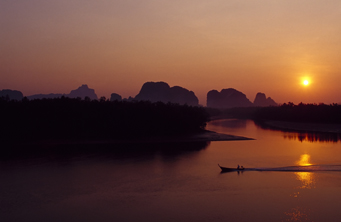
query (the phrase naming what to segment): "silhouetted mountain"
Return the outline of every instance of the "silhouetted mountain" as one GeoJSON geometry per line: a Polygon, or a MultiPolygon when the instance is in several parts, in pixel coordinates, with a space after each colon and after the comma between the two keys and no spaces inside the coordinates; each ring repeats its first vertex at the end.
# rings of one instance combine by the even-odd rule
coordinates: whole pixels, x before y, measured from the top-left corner
{"type": "Polygon", "coordinates": [[[67,97],[74,98],[81,97],[79,98],[85,99],[83,98],[88,97],[92,100],[97,100],[98,98],[96,94],[94,89],[87,88],[89,87],[85,84],[81,85],[79,88],[75,90],[71,90],[70,94],[68,95],[67,96],[67,97]]]}
{"type": "Polygon", "coordinates": [[[253,106],[253,103],[248,99],[247,99],[246,95],[232,88],[227,88],[229,89],[224,89],[219,92],[216,90],[212,90],[207,93],[207,107],[214,108],[224,108],[243,107],[249,107],[253,106]]]}
{"type": "Polygon", "coordinates": [[[146,82],[142,87],[139,93],[134,99],[140,101],[162,102],[166,103],[170,102],[172,103],[176,103],[181,105],[185,104],[193,106],[198,106],[198,99],[193,92],[179,86],[170,87],[167,83],[163,82],[146,82]]]}
{"type": "Polygon", "coordinates": [[[112,93],[111,96],[110,101],[121,101],[122,99],[121,95],[114,93],[112,93]]]}
{"type": "Polygon", "coordinates": [[[182,104],[186,104],[194,106],[198,106],[199,102],[193,91],[190,91],[186,89],[179,86],[175,86],[170,88],[170,102],[175,103],[182,104]]]}
{"type": "Polygon", "coordinates": [[[61,98],[62,96],[71,98],[75,98],[79,97],[83,99],[88,96],[91,100],[98,99],[97,95],[95,93],[94,89],[91,89],[85,84],[76,89],[77,90],[71,90],[70,94],[56,94],[52,93],[48,94],[37,94],[29,96],[26,97],[30,100],[39,99],[48,99],[61,98]]]}
{"type": "Polygon", "coordinates": [[[258,92],[256,96],[254,101],[254,105],[257,106],[261,107],[270,106],[277,106],[277,103],[272,99],[271,98],[271,97],[266,98],[266,95],[263,93],[258,92]]]}
{"type": "Polygon", "coordinates": [[[135,96],[135,100],[142,100],[154,102],[162,101],[163,102],[167,100],[169,100],[169,95],[170,87],[167,83],[163,82],[147,82],[145,83],[144,83],[138,95],[135,96]]]}
{"type": "Polygon", "coordinates": [[[0,97],[4,97],[6,98],[6,97],[10,100],[22,100],[23,96],[22,92],[16,90],[4,89],[2,90],[0,90],[0,97]]]}

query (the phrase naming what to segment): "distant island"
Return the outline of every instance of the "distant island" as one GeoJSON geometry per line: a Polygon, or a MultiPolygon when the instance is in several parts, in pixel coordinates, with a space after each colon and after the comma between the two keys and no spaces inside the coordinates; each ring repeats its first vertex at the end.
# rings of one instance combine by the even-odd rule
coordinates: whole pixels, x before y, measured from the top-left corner
{"type": "Polygon", "coordinates": [[[3,98],[9,100],[18,100],[18,101],[23,99],[23,93],[17,90],[5,89],[1,90],[0,91],[0,98],[3,98]]]}
{"type": "Polygon", "coordinates": [[[216,90],[212,90],[207,93],[207,108],[225,109],[237,107],[254,107],[277,106],[278,104],[272,99],[269,96],[267,99],[264,93],[257,93],[253,103],[246,97],[246,95],[241,92],[237,90],[232,88],[227,88],[229,89],[223,89],[219,92],[216,90]]]}
{"type": "Polygon", "coordinates": [[[98,98],[96,94],[94,89],[90,89],[87,84],[83,84],[83,85],[76,89],[71,91],[69,94],[56,94],[52,93],[48,94],[37,94],[29,96],[26,97],[30,100],[39,99],[49,99],[65,97],[74,98],[79,98],[83,99],[88,98],[91,100],[97,100],[98,98]]]}
{"type": "MultiPolygon", "coordinates": [[[[112,93],[109,100],[112,101],[147,101],[154,102],[173,103],[181,105],[200,106],[199,101],[194,92],[180,86],[174,86],[170,87],[168,83],[160,81],[161,82],[147,82],[143,84],[138,94],[134,97],[130,96],[127,98],[122,98],[122,96],[117,93],[112,93]]],[[[227,89],[223,89],[219,92],[216,90],[212,90],[207,93],[207,107],[218,109],[225,109],[237,107],[254,107],[277,106],[277,103],[272,99],[270,97],[266,98],[265,94],[258,92],[253,103],[248,99],[244,93],[232,88],[227,89]]],[[[69,94],[63,93],[37,94],[25,96],[28,100],[43,99],[51,99],[64,97],[73,98],[78,98],[92,100],[106,100],[106,97],[98,97],[94,89],[89,88],[87,84],[86,83],[74,90],[71,90],[69,94]]],[[[25,97],[20,91],[7,89],[0,91],[0,97],[4,97],[10,100],[21,100],[25,97]]]]}
{"type": "Polygon", "coordinates": [[[159,102],[170,103],[174,103],[182,105],[198,106],[199,105],[199,101],[193,91],[190,91],[182,87],[178,86],[176,86],[170,87],[167,83],[163,82],[148,82],[144,83],[138,95],[137,94],[133,100],[142,101],[159,102]]]}

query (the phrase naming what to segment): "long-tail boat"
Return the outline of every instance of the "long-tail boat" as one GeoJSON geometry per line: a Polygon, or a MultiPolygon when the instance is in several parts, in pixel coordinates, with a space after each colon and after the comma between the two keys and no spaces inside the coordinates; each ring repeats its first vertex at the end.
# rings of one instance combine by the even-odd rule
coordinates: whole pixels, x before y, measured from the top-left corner
{"type": "Polygon", "coordinates": [[[239,167],[235,168],[231,168],[223,167],[218,164],[218,165],[221,169],[222,172],[229,172],[238,171],[242,171],[246,169],[242,166],[238,168],[239,167]]]}

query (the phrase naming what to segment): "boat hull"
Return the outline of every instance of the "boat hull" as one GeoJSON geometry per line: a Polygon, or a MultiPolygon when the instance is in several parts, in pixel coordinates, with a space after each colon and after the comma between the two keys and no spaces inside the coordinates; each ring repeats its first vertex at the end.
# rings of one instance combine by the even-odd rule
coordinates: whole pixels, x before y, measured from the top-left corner
{"type": "Polygon", "coordinates": [[[240,169],[236,168],[231,168],[223,167],[218,164],[218,165],[221,169],[221,172],[230,172],[239,171],[243,171],[246,169],[244,168],[240,169]]]}

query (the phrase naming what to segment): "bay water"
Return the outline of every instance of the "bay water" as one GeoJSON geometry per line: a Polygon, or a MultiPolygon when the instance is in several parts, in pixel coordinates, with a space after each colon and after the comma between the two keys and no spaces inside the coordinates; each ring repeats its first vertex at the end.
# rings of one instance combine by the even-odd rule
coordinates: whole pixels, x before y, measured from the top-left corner
{"type": "MultiPolygon", "coordinates": [[[[1,159],[0,164],[0,221],[263,221],[340,221],[341,215],[339,208],[341,204],[341,143],[335,135],[286,132],[261,128],[250,120],[217,120],[209,123],[206,129],[218,132],[251,138],[255,140],[184,143],[164,143],[100,145],[79,145],[75,148],[71,145],[59,148],[54,147],[54,152],[44,152],[40,155],[31,155],[1,159]],[[236,167],[240,164],[246,168],[266,169],[296,166],[316,166],[319,170],[306,172],[302,171],[271,170],[265,171],[245,171],[221,173],[218,164],[227,167],[236,167]],[[74,149],[74,152],[64,151],[74,149]]],[[[51,147],[43,147],[46,151],[51,147]]]]}

